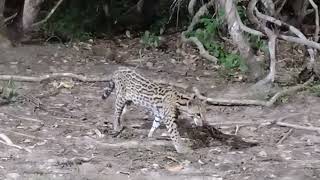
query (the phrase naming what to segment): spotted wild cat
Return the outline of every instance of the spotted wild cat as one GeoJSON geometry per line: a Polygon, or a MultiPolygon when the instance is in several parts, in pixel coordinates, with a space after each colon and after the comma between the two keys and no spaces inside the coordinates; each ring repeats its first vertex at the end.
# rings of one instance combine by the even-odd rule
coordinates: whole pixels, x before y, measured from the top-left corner
{"type": "Polygon", "coordinates": [[[189,96],[176,90],[174,87],[154,82],[134,70],[129,68],[121,67],[113,73],[112,77],[104,91],[102,98],[105,99],[109,96],[114,89],[116,89],[116,98],[113,125],[114,131],[119,131],[121,124],[121,117],[127,105],[131,103],[142,106],[153,113],[154,119],[152,126],[147,137],[151,137],[155,131],[160,125],[160,123],[164,123],[176,150],[179,153],[184,153],[190,151],[191,149],[183,144],[181,137],[178,131],[176,121],[179,113],[183,113],[193,118],[197,125],[201,125],[202,119],[199,106],[191,104],[196,97],[191,95],[189,96]]]}

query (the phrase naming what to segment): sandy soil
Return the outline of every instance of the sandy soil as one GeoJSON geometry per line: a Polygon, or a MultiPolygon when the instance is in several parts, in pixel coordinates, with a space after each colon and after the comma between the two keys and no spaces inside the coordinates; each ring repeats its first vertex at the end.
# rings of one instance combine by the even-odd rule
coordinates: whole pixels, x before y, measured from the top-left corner
{"type": "MultiPolygon", "coordinates": [[[[195,150],[192,154],[178,155],[166,138],[159,139],[165,130],[164,126],[155,134],[156,138],[150,140],[146,137],[153,118],[140,108],[132,106],[124,121],[126,129],[120,137],[116,138],[109,136],[107,131],[97,131],[104,121],[108,121],[106,130],[111,127],[114,96],[104,101],[100,98],[104,83],[84,83],[63,79],[44,83],[26,83],[16,82],[18,92],[34,99],[45,106],[46,110],[36,108],[37,104],[23,100],[7,105],[0,106],[0,133],[7,135],[13,143],[27,149],[20,149],[0,144],[0,179],[20,179],[45,180],[49,179],[84,180],[115,179],[154,180],[167,179],[178,180],[182,179],[199,180],[241,179],[256,180],[268,179],[295,180],[320,179],[320,140],[319,133],[272,125],[264,126],[260,124],[286,117],[284,121],[299,125],[320,127],[320,98],[312,96],[305,92],[301,92],[284,100],[272,108],[252,107],[238,107],[214,106],[208,107],[207,118],[225,133],[235,133],[236,123],[252,123],[240,127],[237,135],[248,141],[259,142],[259,146],[237,150],[221,144],[195,150]],[[66,86],[58,89],[53,86],[62,82],[66,86]],[[279,144],[279,140],[290,131],[290,135],[279,144]]],[[[116,52],[115,57],[98,53],[82,44],[68,45],[57,44],[27,45],[11,49],[1,54],[0,70],[1,74],[9,74],[37,76],[54,72],[71,72],[88,76],[102,76],[111,74],[118,66],[137,67],[149,77],[153,79],[168,79],[198,87],[209,96],[218,97],[235,97],[242,93],[247,84],[223,80],[215,65],[208,63],[197,57],[195,52],[191,52],[184,58],[175,53],[174,41],[168,38],[169,44],[167,50],[145,50],[138,44],[139,39],[121,41],[117,44],[107,41],[98,42],[94,47],[102,49],[109,47],[116,52]],[[144,60],[137,60],[140,56],[144,60]]]]}

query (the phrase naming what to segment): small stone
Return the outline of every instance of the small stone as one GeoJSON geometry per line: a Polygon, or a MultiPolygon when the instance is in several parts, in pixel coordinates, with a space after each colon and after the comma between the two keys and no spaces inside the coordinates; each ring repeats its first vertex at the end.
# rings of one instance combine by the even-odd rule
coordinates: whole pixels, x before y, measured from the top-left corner
{"type": "Polygon", "coordinates": [[[306,141],[306,145],[309,146],[313,146],[314,144],[314,143],[311,139],[307,139],[306,141]]]}
{"type": "Polygon", "coordinates": [[[9,63],[12,65],[17,65],[19,63],[17,61],[13,61],[9,63]]]}
{"type": "Polygon", "coordinates": [[[181,165],[175,165],[177,166],[172,166],[166,167],[167,170],[173,172],[177,172],[181,171],[184,167],[181,165]]]}
{"type": "Polygon", "coordinates": [[[203,162],[200,158],[198,161],[198,163],[202,165],[206,164],[207,163],[203,162]]]}
{"type": "Polygon", "coordinates": [[[80,47],[78,47],[74,45],[73,48],[77,51],[81,50],[78,48],[80,47]]]}
{"type": "Polygon", "coordinates": [[[129,30],[125,30],[127,31],[125,33],[128,38],[131,38],[131,34],[129,30]]]}
{"type": "Polygon", "coordinates": [[[171,60],[170,58],[170,60],[172,64],[176,64],[176,60],[172,58],[171,60]]]}
{"type": "Polygon", "coordinates": [[[32,141],[30,139],[26,139],[25,138],[24,143],[30,143],[32,141]]]}
{"type": "Polygon", "coordinates": [[[142,167],[141,172],[145,173],[149,172],[149,169],[147,168],[143,168],[142,167]]]}
{"type": "Polygon", "coordinates": [[[58,162],[54,159],[48,159],[47,162],[49,163],[53,163],[51,164],[58,162]]]}
{"type": "Polygon", "coordinates": [[[88,41],[89,43],[93,43],[94,42],[93,39],[89,39],[88,41]]]}
{"type": "Polygon", "coordinates": [[[148,68],[152,68],[153,67],[153,63],[151,62],[147,62],[146,65],[148,68]]]}
{"type": "Polygon", "coordinates": [[[153,168],[155,169],[159,169],[160,168],[159,164],[152,164],[153,168]]]}
{"type": "Polygon", "coordinates": [[[267,157],[267,153],[264,151],[260,151],[258,154],[258,156],[266,158],[264,157],[267,157]]]}
{"type": "Polygon", "coordinates": [[[9,179],[7,180],[15,180],[19,179],[20,175],[17,173],[9,173],[5,176],[9,179]]]}

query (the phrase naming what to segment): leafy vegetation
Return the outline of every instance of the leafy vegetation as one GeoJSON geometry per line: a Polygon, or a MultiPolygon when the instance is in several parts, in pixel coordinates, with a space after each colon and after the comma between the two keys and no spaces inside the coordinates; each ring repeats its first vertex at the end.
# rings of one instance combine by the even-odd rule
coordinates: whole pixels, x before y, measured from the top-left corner
{"type": "Polygon", "coordinates": [[[193,36],[197,37],[204,46],[211,54],[219,59],[219,63],[225,67],[226,69],[233,70],[239,70],[243,72],[247,71],[247,67],[244,62],[241,58],[240,55],[232,53],[227,52],[223,46],[219,43],[218,38],[219,31],[222,26],[224,22],[223,20],[224,12],[219,10],[219,14],[214,18],[209,16],[205,16],[200,19],[200,27],[199,27],[194,31],[186,35],[189,36],[193,36]]]}
{"type": "Polygon", "coordinates": [[[309,92],[314,95],[320,97],[320,82],[317,82],[312,85],[313,86],[308,87],[309,92]]]}
{"type": "Polygon", "coordinates": [[[267,46],[265,41],[261,39],[261,37],[253,35],[249,35],[249,41],[251,45],[253,48],[258,49],[265,52],[267,51],[267,46]]]}
{"type": "MultiPolygon", "coordinates": [[[[103,1],[99,0],[85,1],[87,0],[72,0],[63,2],[50,19],[42,26],[42,30],[45,35],[50,36],[57,36],[66,38],[70,39],[74,39],[85,40],[108,32],[109,24],[107,23],[114,23],[106,20],[106,18],[103,9],[103,1]]],[[[51,1],[47,3],[42,3],[46,6],[41,9],[46,9],[50,10],[53,5],[51,1]]],[[[124,1],[119,1],[120,2],[124,1]]]]}
{"type": "Polygon", "coordinates": [[[145,47],[151,47],[155,48],[159,46],[160,44],[160,40],[161,40],[160,36],[155,35],[155,33],[150,33],[149,31],[145,31],[145,32],[140,41],[145,47]]]}

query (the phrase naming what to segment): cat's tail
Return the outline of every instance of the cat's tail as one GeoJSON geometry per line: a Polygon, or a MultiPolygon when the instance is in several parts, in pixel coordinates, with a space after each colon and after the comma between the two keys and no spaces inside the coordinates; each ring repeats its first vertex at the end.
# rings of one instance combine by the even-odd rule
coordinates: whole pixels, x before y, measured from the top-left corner
{"type": "Polygon", "coordinates": [[[107,82],[107,84],[108,82],[107,87],[104,88],[103,92],[102,99],[107,99],[110,95],[113,90],[114,90],[115,86],[115,84],[113,80],[111,80],[107,82]]]}

